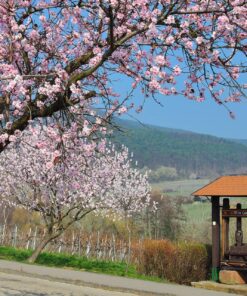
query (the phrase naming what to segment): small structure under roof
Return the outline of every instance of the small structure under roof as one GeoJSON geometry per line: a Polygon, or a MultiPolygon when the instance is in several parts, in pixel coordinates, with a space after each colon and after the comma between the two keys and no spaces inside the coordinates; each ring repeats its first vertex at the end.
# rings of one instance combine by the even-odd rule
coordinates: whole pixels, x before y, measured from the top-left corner
{"type": "Polygon", "coordinates": [[[219,280],[219,272],[223,269],[245,272],[247,277],[247,244],[243,242],[242,218],[247,218],[247,209],[242,209],[241,205],[239,202],[235,208],[231,208],[229,197],[241,197],[239,198],[247,197],[247,175],[231,175],[229,176],[223,176],[218,178],[207,185],[195,191],[192,195],[197,196],[211,196],[212,210],[212,278],[215,282],[219,280]],[[229,220],[231,218],[236,219],[235,243],[230,247],[229,234],[230,229],[229,220]],[[219,199],[224,196],[223,200],[219,199]]]}
{"type": "Polygon", "coordinates": [[[228,176],[223,176],[213,181],[207,185],[198,190],[191,194],[194,196],[211,196],[232,197],[247,197],[247,175],[232,175],[228,176]]]}

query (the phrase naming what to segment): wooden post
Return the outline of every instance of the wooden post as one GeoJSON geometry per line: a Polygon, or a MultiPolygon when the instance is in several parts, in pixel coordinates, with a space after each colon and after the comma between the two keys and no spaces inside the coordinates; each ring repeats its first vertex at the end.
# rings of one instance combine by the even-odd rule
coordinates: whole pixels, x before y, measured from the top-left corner
{"type": "MultiPolygon", "coordinates": [[[[223,217],[222,220],[222,259],[225,259],[225,255],[229,250],[229,217],[223,217]]],[[[224,198],[223,201],[223,210],[228,210],[230,207],[229,198],[224,198]]]]}
{"type": "MultiPolygon", "coordinates": [[[[237,217],[236,222],[236,230],[238,231],[242,231],[242,222],[241,217],[237,217]]],[[[241,210],[241,208],[242,208],[240,203],[239,202],[236,206],[237,210],[241,210]]]]}
{"type": "MultiPolygon", "coordinates": [[[[236,244],[237,246],[241,246],[243,244],[243,240],[242,225],[242,219],[241,217],[237,217],[236,221],[236,225],[235,238],[236,244]]],[[[241,210],[241,205],[239,202],[236,207],[238,209],[236,210],[241,210]]]]}
{"type": "Polygon", "coordinates": [[[212,280],[216,282],[218,282],[219,278],[220,260],[220,197],[216,196],[212,196],[211,198],[212,208],[212,280]]]}

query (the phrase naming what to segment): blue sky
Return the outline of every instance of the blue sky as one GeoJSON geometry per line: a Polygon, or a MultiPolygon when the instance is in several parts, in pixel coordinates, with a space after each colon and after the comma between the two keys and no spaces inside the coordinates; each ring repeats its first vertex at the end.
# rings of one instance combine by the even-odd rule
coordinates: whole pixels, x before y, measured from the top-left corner
{"type": "Polygon", "coordinates": [[[158,97],[165,107],[162,107],[149,98],[141,114],[133,112],[130,114],[134,117],[144,123],[167,127],[187,130],[200,133],[214,135],[220,137],[230,138],[247,139],[247,99],[243,99],[242,103],[233,103],[228,105],[231,111],[236,115],[236,119],[231,119],[227,111],[224,107],[218,105],[209,97],[205,102],[201,103],[194,102],[180,96],[168,97],[158,97]]]}
{"type": "MultiPolygon", "coordinates": [[[[216,104],[209,94],[208,95],[207,99],[201,103],[189,100],[181,95],[171,96],[166,96],[160,95],[156,97],[163,105],[163,107],[158,104],[150,97],[146,100],[142,113],[137,113],[131,110],[130,115],[124,115],[123,118],[130,119],[135,119],[143,123],[172,128],[181,129],[204,134],[212,135],[225,138],[247,139],[247,98],[242,97],[242,101],[237,103],[227,103],[228,108],[235,114],[235,119],[231,118],[227,110],[224,106],[216,104]]],[[[130,88],[131,79],[122,76],[118,77],[116,76],[114,82],[113,80],[114,89],[123,96],[127,95],[130,88]]],[[[143,101],[143,95],[138,87],[134,93],[132,99],[136,106],[143,101]]],[[[241,83],[245,83],[246,78],[242,76],[240,80],[241,83]]],[[[184,80],[180,78],[178,85],[182,85],[184,80]]]]}

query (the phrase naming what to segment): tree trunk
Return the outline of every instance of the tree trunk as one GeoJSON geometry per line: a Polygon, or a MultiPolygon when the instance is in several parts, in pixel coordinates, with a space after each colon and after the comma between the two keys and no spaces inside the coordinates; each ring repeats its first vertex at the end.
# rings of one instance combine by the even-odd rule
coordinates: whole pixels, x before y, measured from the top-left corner
{"type": "Polygon", "coordinates": [[[41,252],[50,241],[54,239],[54,236],[48,236],[44,238],[36,248],[32,254],[28,259],[29,264],[30,263],[34,263],[41,252]]]}

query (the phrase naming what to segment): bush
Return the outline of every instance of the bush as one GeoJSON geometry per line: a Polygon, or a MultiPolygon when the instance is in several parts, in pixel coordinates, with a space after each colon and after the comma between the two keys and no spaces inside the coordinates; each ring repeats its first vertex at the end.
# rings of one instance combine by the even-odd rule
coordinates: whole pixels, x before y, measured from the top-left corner
{"type": "Polygon", "coordinates": [[[173,243],[167,240],[145,240],[139,249],[140,255],[135,255],[135,262],[137,265],[138,271],[146,275],[156,276],[167,279],[167,280],[181,284],[190,284],[190,282],[204,280],[207,278],[209,265],[208,262],[209,257],[206,245],[194,243],[173,243]]]}
{"type": "Polygon", "coordinates": [[[176,255],[175,255],[173,264],[173,272],[170,276],[170,280],[178,283],[185,284],[189,284],[193,281],[205,280],[207,276],[207,251],[205,246],[201,244],[191,243],[181,243],[177,245],[176,255]]]}
{"type": "Polygon", "coordinates": [[[144,275],[148,275],[157,276],[163,278],[167,278],[167,274],[166,273],[168,269],[169,268],[167,268],[170,263],[169,257],[170,258],[174,253],[175,249],[173,245],[170,241],[166,240],[145,240],[143,244],[142,257],[142,259],[141,257],[142,262],[140,266],[140,272],[146,274],[144,275]]]}

